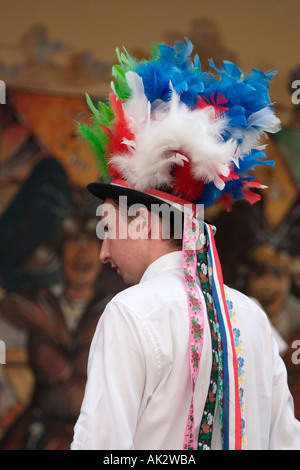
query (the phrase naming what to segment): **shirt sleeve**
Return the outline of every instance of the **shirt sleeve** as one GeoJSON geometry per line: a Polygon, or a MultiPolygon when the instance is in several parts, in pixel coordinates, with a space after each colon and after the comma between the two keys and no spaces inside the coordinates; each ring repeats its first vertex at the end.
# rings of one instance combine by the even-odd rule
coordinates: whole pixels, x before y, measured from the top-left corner
{"type": "Polygon", "coordinates": [[[107,307],[100,319],[91,345],[88,364],[88,376],[84,398],[80,414],[74,429],[74,437],[71,446],[71,450],[97,450],[101,449],[110,450],[116,449],[123,450],[133,449],[133,441],[143,394],[146,376],[145,359],[139,329],[136,320],[121,303],[111,302],[107,307]]]}

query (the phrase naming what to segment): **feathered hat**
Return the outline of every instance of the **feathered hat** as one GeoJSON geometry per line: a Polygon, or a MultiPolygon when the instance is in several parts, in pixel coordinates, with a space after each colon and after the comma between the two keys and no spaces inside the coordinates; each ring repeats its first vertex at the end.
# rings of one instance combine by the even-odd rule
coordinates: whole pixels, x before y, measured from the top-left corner
{"type": "MultiPolygon", "coordinates": [[[[257,165],[274,164],[266,160],[261,138],[266,133],[279,131],[280,123],[271,106],[268,89],[275,72],[264,73],[256,69],[246,75],[232,62],[224,61],[220,70],[209,60],[211,71],[203,72],[198,56],[191,58],[193,45],[187,38],[185,42],[176,42],[173,47],[162,44],[153,44],[152,57],[148,60],[137,60],[125,52],[117,52],[119,63],[113,67],[114,81],[108,104],[99,102],[97,108],[87,95],[87,100],[92,113],[92,124],[79,124],[80,133],[90,144],[97,158],[102,182],[88,185],[90,192],[101,199],[126,195],[129,203],[140,202],[148,207],[159,200],[184,207],[186,203],[201,204],[207,207],[222,202],[228,210],[234,201],[243,199],[253,203],[261,197],[252,189],[263,187],[252,172],[257,165]]],[[[182,270],[187,299],[190,328],[190,367],[192,398],[183,440],[183,449],[210,449],[215,406],[217,402],[224,449],[239,449],[245,446],[245,417],[243,413],[242,369],[243,361],[240,350],[241,339],[237,328],[232,328],[233,306],[226,293],[211,226],[185,211],[182,250],[182,270]],[[196,437],[193,400],[202,351],[204,324],[202,301],[196,281],[201,283],[211,330],[213,364],[207,402],[201,420],[199,432],[196,437]]]]}
{"type": "MultiPolygon", "coordinates": [[[[102,178],[107,183],[134,189],[145,194],[159,195],[154,191],[161,191],[172,196],[208,207],[222,202],[228,210],[236,199],[245,199],[252,203],[261,197],[251,189],[263,187],[253,174],[254,167],[273,163],[266,160],[261,138],[267,132],[274,133],[280,129],[280,122],[271,107],[268,89],[275,72],[264,73],[256,69],[246,75],[232,62],[224,61],[220,71],[210,59],[211,72],[203,72],[198,56],[191,58],[193,45],[187,38],[185,42],[176,42],[173,47],[162,44],[154,44],[151,59],[138,61],[125,52],[117,52],[119,63],[113,67],[114,81],[108,104],[100,102],[96,108],[91,99],[87,96],[93,119],[93,125],[80,124],[79,128],[81,135],[88,140],[96,156],[102,178]]],[[[110,188],[91,183],[89,190],[98,197],[105,197],[110,188]]]]}

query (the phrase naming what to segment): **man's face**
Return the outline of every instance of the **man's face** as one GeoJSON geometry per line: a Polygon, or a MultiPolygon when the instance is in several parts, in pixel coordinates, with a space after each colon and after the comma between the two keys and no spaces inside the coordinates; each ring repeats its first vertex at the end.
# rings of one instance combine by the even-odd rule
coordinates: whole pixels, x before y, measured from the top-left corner
{"type": "Polygon", "coordinates": [[[100,261],[103,263],[110,263],[111,267],[116,270],[126,284],[133,285],[138,283],[147,267],[146,256],[146,240],[141,238],[135,239],[130,236],[130,224],[124,211],[117,208],[113,200],[107,198],[104,203],[102,209],[102,221],[105,237],[102,243],[100,254],[100,261]]]}

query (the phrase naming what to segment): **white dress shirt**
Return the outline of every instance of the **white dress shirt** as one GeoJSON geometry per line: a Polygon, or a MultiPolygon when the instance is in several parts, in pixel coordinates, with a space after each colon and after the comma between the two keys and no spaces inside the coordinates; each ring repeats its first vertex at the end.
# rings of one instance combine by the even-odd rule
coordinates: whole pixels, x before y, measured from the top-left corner
{"type": "MultiPolygon", "coordinates": [[[[182,252],[174,252],[161,257],[148,267],[139,284],[122,291],[110,301],[100,319],[91,346],[88,367],[88,380],[79,418],[76,424],[71,449],[140,450],[182,449],[185,427],[192,395],[189,366],[189,327],[187,303],[182,274],[182,252]]],[[[235,290],[226,288],[227,293],[234,306],[236,327],[240,333],[244,361],[243,366],[243,418],[245,422],[244,445],[246,449],[300,449],[300,423],[294,419],[292,398],[287,387],[286,371],[281,359],[266,316],[254,302],[235,290]]],[[[211,369],[211,340],[207,319],[204,328],[204,340],[199,374],[195,394],[195,425],[198,432],[207,394],[211,369]]],[[[222,448],[217,413],[212,445],[215,449],[222,448]]]]}

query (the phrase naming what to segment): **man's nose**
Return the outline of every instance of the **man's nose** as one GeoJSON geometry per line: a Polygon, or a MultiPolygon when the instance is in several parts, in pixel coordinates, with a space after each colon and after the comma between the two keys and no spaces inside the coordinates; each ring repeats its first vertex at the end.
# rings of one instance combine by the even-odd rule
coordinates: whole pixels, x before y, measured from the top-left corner
{"type": "Polygon", "coordinates": [[[102,263],[106,263],[110,261],[110,256],[108,244],[107,238],[104,238],[104,239],[101,246],[100,252],[99,259],[101,262],[102,263]]]}

